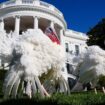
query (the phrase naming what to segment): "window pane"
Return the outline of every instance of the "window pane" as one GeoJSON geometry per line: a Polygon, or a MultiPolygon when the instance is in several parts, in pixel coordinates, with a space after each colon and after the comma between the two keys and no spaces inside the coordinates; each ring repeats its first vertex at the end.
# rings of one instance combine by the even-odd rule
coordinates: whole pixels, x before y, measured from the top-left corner
{"type": "Polygon", "coordinates": [[[75,45],[75,49],[76,55],[79,55],[79,46],[77,45],[75,45]]]}
{"type": "Polygon", "coordinates": [[[71,66],[68,62],[66,65],[66,66],[68,74],[72,74],[73,73],[73,69],[72,64],[71,66]]]}
{"type": "Polygon", "coordinates": [[[67,52],[69,52],[69,48],[68,43],[65,43],[66,51],[67,52]]]}

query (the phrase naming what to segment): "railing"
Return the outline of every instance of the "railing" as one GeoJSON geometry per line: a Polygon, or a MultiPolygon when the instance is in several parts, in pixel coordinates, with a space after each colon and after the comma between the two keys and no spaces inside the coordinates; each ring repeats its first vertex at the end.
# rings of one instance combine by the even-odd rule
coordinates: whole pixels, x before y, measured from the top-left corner
{"type": "Polygon", "coordinates": [[[40,5],[43,6],[48,7],[49,9],[50,5],[50,4],[40,1],[40,5]]]}
{"type": "Polygon", "coordinates": [[[55,12],[61,16],[63,17],[63,15],[57,8],[52,5],[42,1],[26,0],[17,1],[15,0],[10,0],[12,1],[8,1],[0,4],[0,9],[3,8],[11,6],[20,5],[29,5],[42,7],[50,10],[55,12]]]}
{"type": "Polygon", "coordinates": [[[62,16],[64,15],[56,8],[55,7],[55,11],[56,11],[62,16]]]}
{"type": "Polygon", "coordinates": [[[10,0],[12,1],[8,1],[4,3],[2,3],[0,4],[0,8],[8,7],[9,6],[17,4],[15,2],[17,1],[13,0],[10,0]]]}
{"type": "Polygon", "coordinates": [[[75,38],[77,38],[83,40],[87,40],[88,38],[86,34],[84,33],[79,32],[71,30],[68,30],[68,28],[65,35],[69,37],[69,36],[75,38]]]}
{"type": "Polygon", "coordinates": [[[82,36],[86,36],[86,34],[84,33],[79,32],[71,30],[70,29],[71,32],[77,35],[82,36]]]}
{"type": "Polygon", "coordinates": [[[8,1],[3,4],[7,5],[10,5],[15,4],[16,1],[14,0],[10,0],[12,1],[8,1]]]}
{"type": "Polygon", "coordinates": [[[22,3],[29,4],[33,4],[33,0],[22,0],[22,3]]]}

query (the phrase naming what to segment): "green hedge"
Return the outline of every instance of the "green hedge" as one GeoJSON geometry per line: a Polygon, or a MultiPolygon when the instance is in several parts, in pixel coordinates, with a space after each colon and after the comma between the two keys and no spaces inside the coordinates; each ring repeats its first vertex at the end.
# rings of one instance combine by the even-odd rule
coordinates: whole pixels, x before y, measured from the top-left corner
{"type": "Polygon", "coordinates": [[[44,98],[36,97],[32,99],[25,98],[21,99],[16,99],[2,100],[2,103],[1,101],[0,105],[10,105],[8,104],[13,105],[20,105],[18,104],[27,105],[40,105],[38,104],[43,105],[105,105],[105,95],[101,93],[98,93],[97,95],[93,93],[88,93],[82,94],[84,93],[80,93],[76,94],[72,94],[68,96],[66,95],[60,94],[56,94],[51,97],[52,98],[44,98]]]}

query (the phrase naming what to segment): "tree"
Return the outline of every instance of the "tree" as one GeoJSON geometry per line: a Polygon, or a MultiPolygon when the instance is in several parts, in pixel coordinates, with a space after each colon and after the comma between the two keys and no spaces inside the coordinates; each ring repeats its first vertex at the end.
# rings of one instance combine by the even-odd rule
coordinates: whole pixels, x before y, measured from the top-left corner
{"type": "Polygon", "coordinates": [[[90,46],[91,45],[97,45],[101,47],[101,48],[105,50],[105,18],[103,18],[99,23],[87,32],[87,34],[89,37],[88,42],[87,40],[87,44],[90,46]]]}

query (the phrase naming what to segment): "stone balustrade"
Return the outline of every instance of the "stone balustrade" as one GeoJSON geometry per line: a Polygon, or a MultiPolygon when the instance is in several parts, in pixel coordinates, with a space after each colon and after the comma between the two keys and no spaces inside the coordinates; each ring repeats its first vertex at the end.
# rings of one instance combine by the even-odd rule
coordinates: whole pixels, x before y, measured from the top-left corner
{"type": "Polygon", "coordinates": [[[23,5],[28,5],[41,7],[47,9],[51,10],[51,11],[55,12],[62,17],[63,17],[63,15],[57,8],[52,5],[42,1],[34,0],[10,0],[12,1],[8,1],[0,4],[0,9],[12,6],[23,5]]]}

